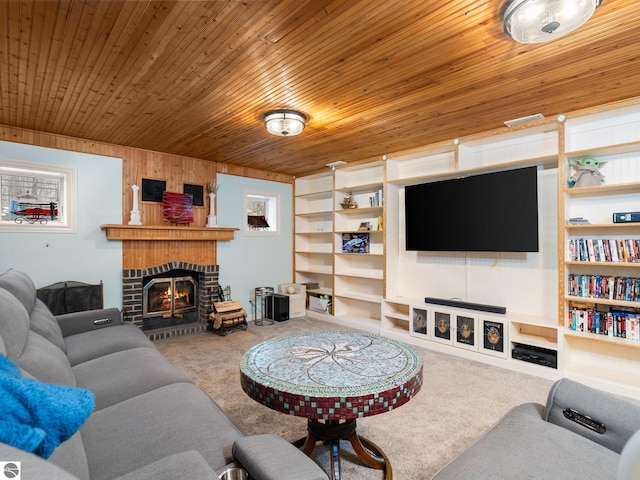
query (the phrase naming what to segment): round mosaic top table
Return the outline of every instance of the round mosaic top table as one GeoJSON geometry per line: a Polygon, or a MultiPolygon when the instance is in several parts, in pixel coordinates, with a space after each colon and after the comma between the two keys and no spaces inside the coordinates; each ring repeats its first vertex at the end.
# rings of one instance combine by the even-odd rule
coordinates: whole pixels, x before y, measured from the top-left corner
{"type": "Polygon", "coordinates": [[[339,479],[339,440],[349,440],[360,458],[370,467],[386,470],[385,479],[392,478],[391,467],[383,452],[371,442],[355,434],[356,419],[389,411],[406,403],[420,390],[422,383],[423,362],[414,350],[401,342],[366,332],[319,331],[277,337],[258,344],[245,353],[240,365],[242,389],[254,400],[274,410],[308,419],[308,436],[298,442],[309,456],[318,440],[331,442],[333,453],[332,471],[334,479],[339,479]]]}

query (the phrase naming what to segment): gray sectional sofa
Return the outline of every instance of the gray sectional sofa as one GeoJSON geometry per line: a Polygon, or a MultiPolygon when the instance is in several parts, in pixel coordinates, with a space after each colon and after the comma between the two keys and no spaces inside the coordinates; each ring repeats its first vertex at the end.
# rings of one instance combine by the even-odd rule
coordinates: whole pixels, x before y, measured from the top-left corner
{"type": "MultiPolygon", "coordinates": [[[[0,436],[8,441],[0,444],[0,461],[20,462],[22,479],[75,480],[214,479],[234,461],[232,450],[236,441],[251,447],[251,437],[245,437],[214,401],[195,385],[191,379],[166,360],[138,327],[123,323],[117,309],[96,310],[54,317],[37,297],[34,284],[26,274],[15,270],[0,272],[0,374],[0,398],[7,402],[0,413],[0,436]],[[33,438],[45,440],[38,446],[45,451],[32,450],[33,438]],[[47,440],[60,440],[46,453],[47,440]]],[[[291,445],[274,436],[265,436],[255,440],[272,449],[272,457],[250,467],[264,478],[326,480],[326,475],[318,466],[291,445]],[[275,477],[275,467],[279,472],[284,465],[286,475],[275,477]]]]}

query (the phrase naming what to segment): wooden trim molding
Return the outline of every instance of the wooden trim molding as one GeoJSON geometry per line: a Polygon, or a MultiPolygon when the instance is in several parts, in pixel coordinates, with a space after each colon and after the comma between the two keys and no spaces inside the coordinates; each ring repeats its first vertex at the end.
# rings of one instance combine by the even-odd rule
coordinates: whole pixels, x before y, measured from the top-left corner
{"type": "Polygon", "coordinates": [[[239,228],[226,228],[218,227],[210,228],[169,226],[165,225],[144,225],[140,226],[109,224],[102,224],[101,229],[105,231],[108,240],[151,241],[208,241],[233,240],[235,231],[239,231],[239,228]]]}

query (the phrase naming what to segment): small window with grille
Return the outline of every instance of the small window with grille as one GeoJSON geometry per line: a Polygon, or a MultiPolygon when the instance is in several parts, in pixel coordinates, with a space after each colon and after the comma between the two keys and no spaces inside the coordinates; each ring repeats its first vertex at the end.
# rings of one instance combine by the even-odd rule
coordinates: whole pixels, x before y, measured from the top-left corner
{"type": "Polygon", "coordinates": [[[244,190],[244,215],[245,219],[244,224],[243,235],[258,236],[279,235],[279,193],[244,190]]]}
{"type": "Polygon", "coordinates": [[[75,179],[75,168],[0,159],[0,231],[63,231],[67,233],[75,231],[75,194],[76,190],[75,179]]]}

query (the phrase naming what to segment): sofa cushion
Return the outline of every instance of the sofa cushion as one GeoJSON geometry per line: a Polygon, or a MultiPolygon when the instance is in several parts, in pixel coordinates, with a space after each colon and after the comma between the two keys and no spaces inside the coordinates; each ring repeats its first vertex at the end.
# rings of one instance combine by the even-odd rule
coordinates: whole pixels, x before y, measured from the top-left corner
{"type": "Polygon", "coordinates": [[[73,366],[108,354],[133,348],[144,347],[156,348],[153,344],[140,329],[139,327],[128,324],[123,324],[90,331],[65,337],[66,353],[70,363],[73,366]]]}
{"type": "Polygon", "coordinates": [[[493,427],[440,471],[433,480],[456,480],[470,478],[477,480],[493,480],[502,478],[525,479],[601,480],[607,478],[615,478],[619,456],[612,451],[566,429],[542,420],[544,406],[535,404],[525,404],[514,408],[493,427]]]}
{"type": "Polygon", "coordinates": [[[69,386],[76,386],[76,380],[67,358],[63,352],[53,344],[34,332],[30,331],[28,335],[27,342],[21,355],[14,360],[18,366],[34,378],[44,382],[53,383],[69,386]]]}
{"type": "Polygon", "coordinates": [[[212,399],[196,386],[189,383],[178,383],[165,386],[97,411],[92,414],[81,430],[92,480],[103,480],[112,479],[173,454],[189,450],[197,450],[212,468],[217,471],[232,461],[231,448],[234,441],[242,435],[241,431],[237,428],[212,399]]]}
{"type": "MultiPolygon", "coordinates": [[[[53,455],[47,460],[82,480],[90,480],[89,469],[81,433],[78,431],[68,440],[62,443],[54,450],[53,455]]],[[[30,478],[37,478],[35,477],[27,477],[30,478]]],[[[52,477],[46,477],[47,479],[52,477]]]]}
{"type": "Polygon", "coordinates": [[[4,288],[0,288],[0,318],[0,335],[3,339],[7,353],[7,357],[14,359],[20,356],[26,344],[29,331],[29,318],[28,313],[23,304],[16,299],[16,297],[4,288]]]}
{"type": "Polygon", "coordinates": [[[184,382],[193,383],[191,378],[174,366],[155,348],[139,347],[110,354],[76,365],[72,369],[76,378],[77,386],[91,390],[96,395],[96,411],[124,400],[172,383],[184,382]]]}
{"type": "Polygon", "coordinates": [[[0,443],[0,458],[4,461],[20,462],[21,479],[26,480],[88,480],[88,477],[81,477],[75,476],[64,469],[52,464],[51,459],[45,460],[36,456],[2,443],[0,443]]]}
{"type": "Polygon", "coordinates": [[[30,314],[30,329],[39,334],[55,345],[63,351],[65,351],[65,345],[61,330],[56,319],[55,318],[43,302],[37,299],[30,314]]]}
{"type": "Polygon", "coordinates": [[[191,450],[166,457],[120,477],[117,480],[162,480],[191,479],[195,480],[206,479],[213,480],[217,478],[216,474],[207,463],[200,453],[191,450]]]}
{"type": "Polygon", "coordinates": [[[30,277],[24,273],[14,269],[8,269],[0,274],[0,288],[3,288],[7,290],[19,300],[29,314],[32,310],[37,298],[35,285],[30,277]]]}
{"type": "Polygon", "coordinates": [[[30,277],[24,273],[13,269],[10,269],[0,274],[0,288],[3,288],[13,295],[24,307],[30,320],[29,328],[35,331],[60,348],[64,351],[64,342],[62,338],[62,333],[55,318],[43,302],[36,298],[36,289],[34,284],[30,277]]]}

